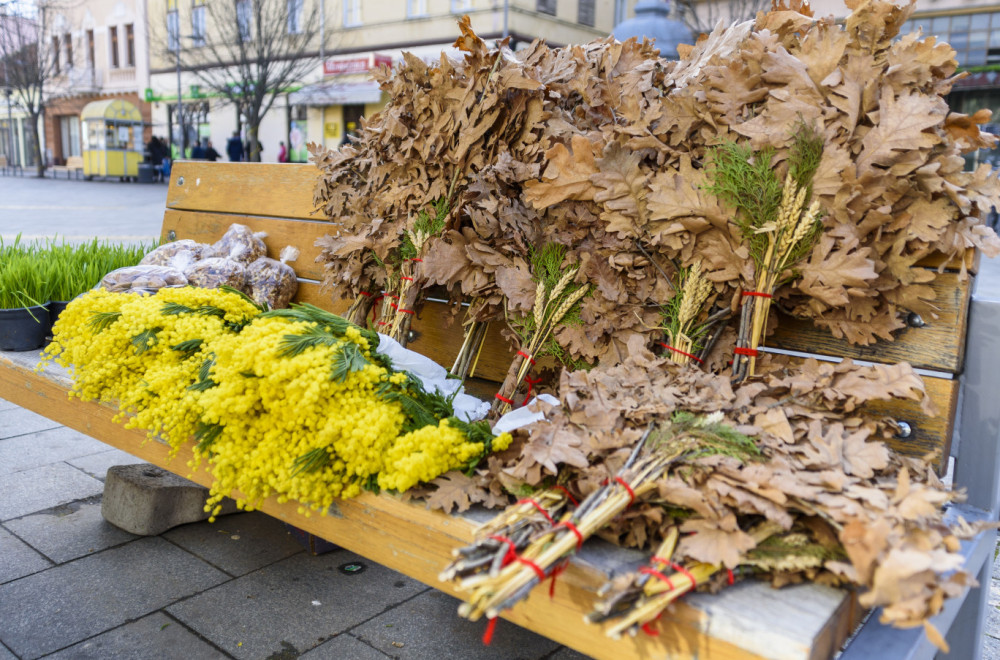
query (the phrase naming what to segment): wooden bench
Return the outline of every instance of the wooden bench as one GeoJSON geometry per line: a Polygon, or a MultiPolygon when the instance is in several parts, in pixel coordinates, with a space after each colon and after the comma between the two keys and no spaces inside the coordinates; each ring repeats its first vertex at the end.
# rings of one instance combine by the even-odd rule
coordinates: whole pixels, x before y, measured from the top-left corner
{"type": "Polygon", "coordinates": [[[23,168],[18,164],[10,164],[6,155],[0,155],[0,170],[5,176],[9,174],[11,175],[18,174],[23,175],[23,168]]]}
{"type": "MultiPolygon", "coordinates": [[[[505,615],[509,620],[596,658],[832,658],[864,618],[854,593],[808,583],[777,590],[757,581],[746,581],[715,595],[691,594],[660,624],[661,634],[614,641],[606,637],[601,626],[582,623],[598,589],[613,572],[633,568],[645,559],[644,554],[606,545],[593,538],[557,582],[553,599],[543,588],[505,615]]],[[[993,401],[1000,386],[1000,335],[992,330],[1000,325],[1000,277],[995,290],[981,291],[969,299],[975,277],[963,283],[951,263],[946,272],[938,281],[940,317],[901,331],[898,342],[877,350],[848,346],[807,325],[777,334],[769,345],[793,351],[818,348],[823,354],[894,362],[903,358],[933,373],[925,379],[940,414],[933,418],[920,414],[916,405],[887,405],[883,411],[907,422],[913,431],[893,444],[902,451],[919,454],[940,447],[947,456],[957,417],[961,417],[954,474],[956,483],[969,489],[969,501],[948,514],[972,520],[996,519],[1000,406],[993,401]],[[966,387],[959,416],[960,382],[966,387]]],[[[268,233],[269,256],[275,257],[285,245],[296,245],[302,254],[294,266],[301,282],[297,299],[340,312],[347,303],[332,304],[317,282],[323,274],[314,241],[334,228],[312,215],[313,188],[319,172],[310,165],[243,164],[180,162],[173,169],[162,228],[162,240],[190,239],[212,243],[235,221],[268,233]]],[[[366,495],[336,503],[328,516],[305,518],[296,513],[296,504],[267,500],[261,509],[268,514],[451,594],[451,587],[436,579],[454,548],[470,541],[475,525],[492,515],[484,512],[448,516],[389,495],[366,495]]],[[[35,374],[36,353],[0,353],[0,396],[150,462],[209,486],[212,477],[203,470],[189,476],[190,449],[168,461],[166,445],[144,441],[145,434],[112,422],[113,408],[66,397],[71,381],[57,368],[35,374]]],[[[876,624],[877,615],[862,627],[843,653],[846,658],[933,657],[933,650],[921,629],[902,631],[876,624]]],[[[935,622],[948,636],[955,658],[971,658],[981,637],[987,589],[973,589],[966,598],[953,600],[935,622]]],[[[429,301],[412,325],[417,337],[409,346],[445,365],[451,364],[461,342],[459,324],[444,325],[444,306],[429,301]]],[[[989,585],[994,533],[985,533],[962,546],[968,570],[989,585]]],[[[476,371],[490,389],[504,376],[511,357],[497,336],[481,357],[476,371]]],[[[940,260],[930,259],[926,267],[940,266],[940,260]]]]}
{"type": "Polygon", "coordinates": [[[71,156],[66,161],[65,165],[55,165],[50,167],[54,174],[65,172],[68,180],[71,174],[75,174],[77,179],[83,175],[83,167],[84,165],[82,157],[78,156],[71,156]]]}

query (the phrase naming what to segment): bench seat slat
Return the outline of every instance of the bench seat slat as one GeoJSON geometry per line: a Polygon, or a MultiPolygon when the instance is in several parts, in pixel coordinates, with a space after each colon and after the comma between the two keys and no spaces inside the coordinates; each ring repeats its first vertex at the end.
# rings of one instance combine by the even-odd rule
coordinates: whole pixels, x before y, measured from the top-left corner
{"type": "Polygon", "coordinates": [[[320,172],[315,166],[308,164],[216,163],[180,161],[172,169],[166,204],[167,209],[186,210],[305,219],[315,219],[312,202],[315,184],[320,172]]]}

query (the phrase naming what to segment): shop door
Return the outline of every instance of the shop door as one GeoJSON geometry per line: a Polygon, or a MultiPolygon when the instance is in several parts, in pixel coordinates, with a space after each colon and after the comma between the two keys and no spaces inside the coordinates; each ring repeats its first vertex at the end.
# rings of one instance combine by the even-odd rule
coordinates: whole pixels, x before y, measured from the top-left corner
{"type": "Polygon", "coordinates": [[[61,154],[64,160],[74,156],[81,156],[80,127],[79,116],[61,116],[60,121],[61,147],[62,147],[61,154]]]}
{"type": "Polygon", "coordinates": [[[360,121],[364,115],[364,105],[358,104],[356,105],[344,105],[343,110],[344,120],[343,124],[344,128],[344,137],[342,144],[352,141],[361,126],[360,121]]]}

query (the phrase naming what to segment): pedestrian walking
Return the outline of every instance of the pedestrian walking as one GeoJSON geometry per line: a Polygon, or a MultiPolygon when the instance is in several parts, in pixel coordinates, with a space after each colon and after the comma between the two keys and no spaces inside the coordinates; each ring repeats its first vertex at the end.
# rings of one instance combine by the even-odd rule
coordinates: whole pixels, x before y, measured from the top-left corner
{"type": "Polygon", "coordinates": [[[277,158],[279,163],[284,163],[288,162],[288,155],[286,147],[284,142],[280,140],[279,145],[279,149],[277,158]]]}
{"type": "Polygon", "coordinates": [[[238,162],[244,160],[244,149],[242,141],[240,139],[238,131],[234,131],[232,136],[227,140],[226,150],[229,160],[234,162],[238,162]]]}
{"type": "Polygon", "coordinates": [[[200,140],[194,144],[191,150],[191,159],[196,160],[205,160],[206,156],[206,148],[200,140]]]}
{"type": "Polygon", "coordinates": [[[212,162],[216,162],[222,155],[216,150],[214,148],[211,140],[208,140],[205,150],[205,159],[212,162]]]}

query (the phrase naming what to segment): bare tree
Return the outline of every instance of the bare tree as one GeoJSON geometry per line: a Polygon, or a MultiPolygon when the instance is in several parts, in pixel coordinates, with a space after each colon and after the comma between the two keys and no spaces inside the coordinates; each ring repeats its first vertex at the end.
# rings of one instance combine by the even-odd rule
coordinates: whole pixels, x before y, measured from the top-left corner
{"type": "Polygon", "coordinates": [[[33,5],[23,2],[0,3],[0,77],[6,92],[16,98],[25,111],[33,129],[31,147],[36,165],[38,178],[44,176],[45,163],[41,151],[39,120],[44,115],[47,87],[58,72],[58,50],[47,41],[48,23],[53,17],[54,6],[42,0],[33,5]]]}
{"type": "Polygon", "coordinates": [[[676,0],[681,20],[697,35],[703,33],[710,33],[720,21],[727,25],[735,22],[753,19],[759,11],[770,9],[771,0],[676,0]]]}
{"type": "Polygon", "coordinates": [[[246,123],[250,161],[260,161],[258,134],[259,125],[279,94],[286,92],[317,64],[317,58],[308,56],[309,51],[318,47],[319,4],[304,0],[213,0],[204,4],[207,20],[191,22],[201,34],[179,35],[179,21],[168,19],[165,31],[154,41],[170,59],[178,58],[180,68],[193,73],[201,84],[236,107],[246,123]]]}

